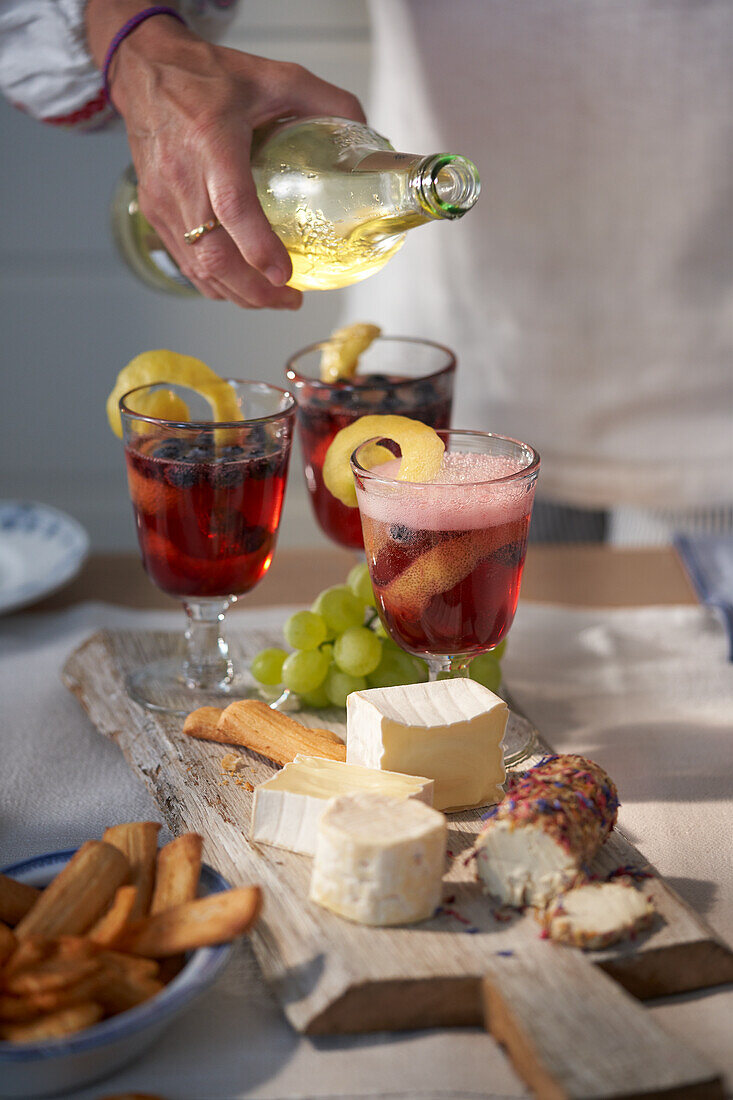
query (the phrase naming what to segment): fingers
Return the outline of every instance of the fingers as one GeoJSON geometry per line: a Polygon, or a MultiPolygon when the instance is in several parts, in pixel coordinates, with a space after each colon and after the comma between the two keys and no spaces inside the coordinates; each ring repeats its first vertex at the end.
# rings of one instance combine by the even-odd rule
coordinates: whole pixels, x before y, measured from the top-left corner
{"type": "Polygon", "coordinates": [[[210,163],[206,177],[206,184],[214,212],[246,263],[257,271],[274,287],[283,287],[292,275],[292,263],[284,246],[272,229],[261,207],[249,162],[249,150],[241,150],[224,164],[210,163]]]}
{"type": "MultiPolygon", "coordinates": [[[[243,308],[298,309],[302,303],[302,294],[290,287],[274,286],[247,262],[228,233],[224,225],[208,233],[191,246],[185,243],[183,235],[186,231],[216,215],[212,209],[202,212],[202,203],[195,203],[186,196],[182,201],[184,208],[182,213],[160,204],[150,204],[141,188],[139,194],[140,208],[159,234],[163,243],[185,276],[203,296],[213,300],[228,299],[243,308]],[[189,214],[186,210],[196,210],[189,214]]],[[[290,261],[280,241],[275,238],[279,249],[285,254],[289,275],[290,261]]],[[[266,223],[270,235],[274,236],[266,223]]]]}
{"type": "Polygon", "coordinates": [[[199,281],[188,263],[188,258],[185,253],[182,241],[178,241],[165,224],[154,214],[145,213],[141,199],[140,207],[147,219],[156,231],[169,254],[174,259],[182,274],[203,296],[212,300],[223,300],[227,296],[222,288],[213,285],[207,286],[199,281]]]}
{"type": "Polygon", "coordinates": [[[275,287],[245,261],[223,225],[219,229],[209,234],[190,248],[194,255],[190,265],[197,279],[204,284],[223,286],[229,299],[246,308],[281,308],[298,309],[303,297],[300,292],[288,287],[275,287]]]}

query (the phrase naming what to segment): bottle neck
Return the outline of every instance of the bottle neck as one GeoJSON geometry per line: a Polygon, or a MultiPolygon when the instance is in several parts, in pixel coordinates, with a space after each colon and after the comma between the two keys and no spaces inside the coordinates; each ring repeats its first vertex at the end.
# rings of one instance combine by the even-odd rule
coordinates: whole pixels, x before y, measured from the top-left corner
{"type": "Polygon", "coordinates": [[[472,208],[479,197],[481,186],[478,172],[472,162],[463,156],[452,154],[433,154],[420,159],[413,167],[410,180],[410,186],[424,211],[433,218],[450,219],[460,218],[472,208]]]}
{"type": "Polygon", "coordinates": [[[477,169],[471,161],[461,155],[444,153],[421,156],[393,152],[381,151],[364,157],[353,170],[358,172],[383,171],[402,172],[407,176],[407,191],[423,214],[432,219],[456,219],[461,217],[473,207],[479,197],[481,186],[477,169]]]}

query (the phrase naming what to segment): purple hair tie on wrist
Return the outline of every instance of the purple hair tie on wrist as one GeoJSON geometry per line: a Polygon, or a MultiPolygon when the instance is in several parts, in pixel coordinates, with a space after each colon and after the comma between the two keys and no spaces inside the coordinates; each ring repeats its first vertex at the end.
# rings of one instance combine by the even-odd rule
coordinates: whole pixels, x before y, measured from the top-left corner
{"type": "Polygon", "coordinates": [[[104,89],[107,100],[112,105],[109,76],[111,64],[118,48],[127,36],[142,23],[152,16],[165,15],[173,17],[185,26],[187,25],[185,20],[177,10],[167,5],[154,5],[140,11],[133,16],[119,29],[110,42],[105,58],[102,70],[104,89]]]}

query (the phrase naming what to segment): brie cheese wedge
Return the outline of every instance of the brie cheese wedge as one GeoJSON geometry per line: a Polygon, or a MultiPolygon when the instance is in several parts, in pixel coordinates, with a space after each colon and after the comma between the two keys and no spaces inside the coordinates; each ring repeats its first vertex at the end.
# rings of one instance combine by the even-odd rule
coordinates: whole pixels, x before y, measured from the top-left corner
{"type": "Polygon", "coordinates": [[[433,806],[442,811],[456,811],[501,801],[505,774],[502,743],[508,717],[507,704],[487,688],[469,679],[462,678],[353,692],[347,698],[347,763],[426,776],[435,781],[433,806]]]}
{"type": "Polygon", "coordinates": [[[347,919],[367,925],[386,926],[416,922],[432,917],[441,900],[442,880],[445,865],[447,830],[445,816],[416,800],[399,800],[371,793],[361,792],[336,798],[330,802],[320,818],[310,891],[311,900],[347,919]]]}
{"type": "Polygon", "coordinates": [[[396,798],[413,798],[432,806],[434,783],[427,778],[372,769],[324,758],[299,754],[278,773],[255,788],[250,838],[257,843],[265,843],[310,856],[314,855],[318,821],[329,799],[342,794],[361,791],[379,793],[396,798]]]}

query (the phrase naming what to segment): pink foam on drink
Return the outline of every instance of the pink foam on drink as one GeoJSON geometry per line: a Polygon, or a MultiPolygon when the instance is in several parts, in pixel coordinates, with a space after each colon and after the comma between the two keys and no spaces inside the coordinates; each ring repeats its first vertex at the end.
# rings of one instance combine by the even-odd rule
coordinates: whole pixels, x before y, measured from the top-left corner
{"type": "MultiPolygon", "coordinates": [[[[360,489],[357,482],[357,495],[361,511],[377,522],[389,524],[397,523],[416,530],[468,530],[484,528],[520,519],[528,513],[532,504],[534,487],[527,492],[527,482],[523,479],[508,481],[499,480],[520,472],[524,468],[509,456],[446,452],[436,478],[428,484],[368,479],[368,489],[360,489]]],[[[401,460],[395,459],[374,468],[371,473],[386,478],[396,478],[401,460]]]]}

